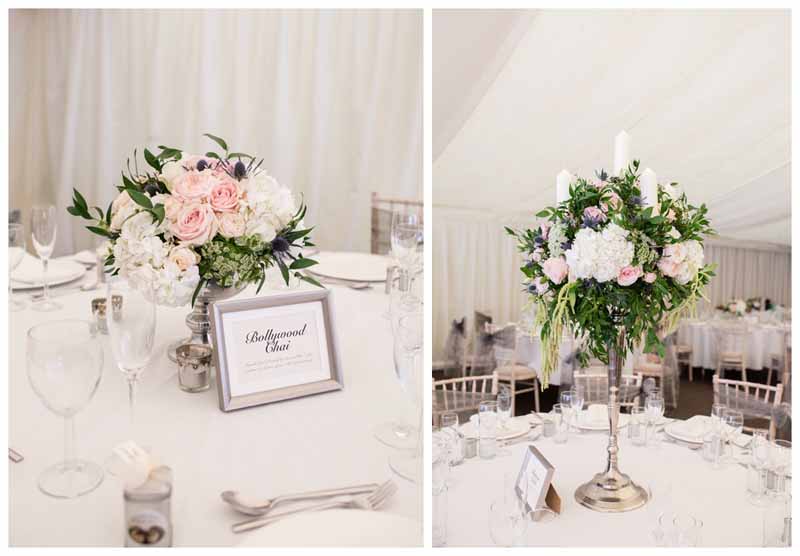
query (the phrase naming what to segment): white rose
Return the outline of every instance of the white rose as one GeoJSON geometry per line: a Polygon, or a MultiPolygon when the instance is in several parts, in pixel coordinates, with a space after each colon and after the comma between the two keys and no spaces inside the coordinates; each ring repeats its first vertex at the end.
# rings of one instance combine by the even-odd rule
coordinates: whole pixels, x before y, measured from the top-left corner
{"type": "Polygon", "coordinates": [[[172,263],[181,271],[185,271],[190,267],[197,265],[201,258],[191,248],[184,246],[176,246],[171,249],[168,259],[172,263]]]}
{"type": "Polygon", "coordinates": [[[260,203],[269,203],[281,188],[280,184],[275,179],[264,172],[260,172],[239,183],[244,195],[247,204],[252,207],[260,203]]]}
{"type": "Polygon", "coordinates": [[[113,202],[111,208],[111,218],[110,227],[114,230],[119,230],[125,221],[137,211],[137,206],[126,191],[122,191],[113,202]]]}
{"type": "MultiPolygon", "coordinates": [[[[168,189],[172,191],[172,182],[186,172],[180,160],[176,161],[169,161],[162,166],[161,177],[166,184],[168,189]]],[[[181,159],[185,157],[183,153],[181,155],[181,159]]]]}

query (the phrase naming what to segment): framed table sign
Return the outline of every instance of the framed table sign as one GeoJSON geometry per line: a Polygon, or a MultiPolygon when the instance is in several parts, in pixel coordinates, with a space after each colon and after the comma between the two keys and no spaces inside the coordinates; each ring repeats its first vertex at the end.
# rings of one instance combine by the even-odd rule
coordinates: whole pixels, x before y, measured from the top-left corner
{"type": "Polygon", "coordinates": [[[334,324],[332,320],[332,292],[327,290],[293,292],[263,297],[215,302],[211,307],[210,316],[214,356],[217,369],[217,386],[220,410],[227,411],[341,389],[343,384],[339,362],[334,324]]]}
{"type": "Polygon", "coordinates": [[[536,447],[531,445],[527,451],[515,485],[515,491],[517,495],[525,504],[526,511],[531,512],[536,509],[546,507],[558,514],[561,508],[561,500],[552,484],[552,479],[555,469],[536,447]]]}

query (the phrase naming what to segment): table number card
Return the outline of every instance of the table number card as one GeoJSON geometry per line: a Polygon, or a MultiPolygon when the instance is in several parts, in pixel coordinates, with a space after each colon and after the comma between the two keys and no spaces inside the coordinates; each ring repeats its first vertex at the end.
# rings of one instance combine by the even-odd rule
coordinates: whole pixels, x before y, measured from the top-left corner
{"type": "Polygon", "coordinates": [[[530,512],[538,508],[547,507],[557,514],[561,512],[561,500],[552,483],[552,479],[555,469],[536,447],[529,446],[517,479],[515,490],[518,497],[525,502],[526,510],[530,512]]]}
{"type": "Polygon", "coordinates": [[[217,373],[217,383],[220,408],[225,411],[341,389],[342,384],[331,312],[331,290],[297,292],[256,298],[215,302],[211,309],[212,337],[217,373]]]}

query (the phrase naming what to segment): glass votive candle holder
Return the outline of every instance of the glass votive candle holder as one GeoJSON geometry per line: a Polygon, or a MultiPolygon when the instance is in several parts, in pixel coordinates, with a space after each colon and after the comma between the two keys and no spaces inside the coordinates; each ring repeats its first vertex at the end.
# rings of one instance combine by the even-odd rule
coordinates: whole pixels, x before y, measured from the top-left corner
{"type": "Polygon", "coordinates": [[[177,348],[176,354],[179,368],[178,376],[179,382],[179,387],[186,392],[194,393],[204,391],[210,389],[210,380],[212,360],[212,351],[211,347],[203,344],[185,344],[177,348]]]}
{"type": "Polygon", "coordinates": [[[172,473],[170,467],[162,466],[153,470],[145,483],[136,488],[125,488],[124,493],[125,515],[125,547],[171,547],[173,534],[171,515],[172,473]]]}
{"type": "Polygon", "coordinates": [[[96,298],[91,300],[91,308],[94,321],[98,331],[103,334],[108,334],[108,329],[106,317],[106,297],[101,298],[96,298]]]}

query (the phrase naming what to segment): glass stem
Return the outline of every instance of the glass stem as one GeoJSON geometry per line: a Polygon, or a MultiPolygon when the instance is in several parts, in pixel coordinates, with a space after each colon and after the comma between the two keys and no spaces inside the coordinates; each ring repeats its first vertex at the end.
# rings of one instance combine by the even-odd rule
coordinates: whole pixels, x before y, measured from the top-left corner
{"type": "Polygon", "coordinates": [[[129,405],[130,420],[130,424],[133,428],[134,423],[135,409],[135,402],[136,388],[138,380],[138,372],[136,373],[131,373],[127,375],[128,383],[129,405]]]}
{"type": "Polygon", "coordinates": [[[65,467],[70,468],[74,466],[75,458],[75,439],[74,416],[69,416],[64,418],[64,457],[65,467]]]}
{"type": "Polygon", "coordinates": [[[47,277],[49,258],[42,258],[43,268],[43,301],[45,302],[49,301],[49,291],[47,277]]]}

